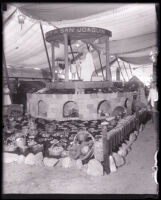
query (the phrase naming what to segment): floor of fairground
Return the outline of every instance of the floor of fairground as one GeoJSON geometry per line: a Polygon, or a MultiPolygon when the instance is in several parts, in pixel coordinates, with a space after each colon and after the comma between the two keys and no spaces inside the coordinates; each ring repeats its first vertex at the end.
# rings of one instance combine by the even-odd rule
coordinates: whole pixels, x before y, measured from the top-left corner
{"type": "Polygon", "coordinates": [[[6,194],[12,193],[25,194],[53,194],[57,193],[66,194],[158,194],[158,186],[155,182],[152,174],[153,172],[152,168],[155,164],[154,157],[157,147],[156,142],[156,134],[153,125],[150,120],[146,125],[144,129],[138,136],[137,140],[132,144],[132,149],[126,157],[126,164],[113,173],[99,177],[93,177],[88,175],[81,171],[74,169],[52,168],[32,166],[22,164],[22,165],[14,163],[10,164],[3,164],[3,193],[6,194]]]}

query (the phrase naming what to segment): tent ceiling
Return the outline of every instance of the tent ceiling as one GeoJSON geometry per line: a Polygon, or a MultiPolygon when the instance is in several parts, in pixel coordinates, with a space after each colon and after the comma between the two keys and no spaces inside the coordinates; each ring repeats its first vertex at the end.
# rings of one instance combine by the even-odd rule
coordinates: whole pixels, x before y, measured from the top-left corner
{"type": "Polygon", "coordinates": [[[120,4],[94,3],[47,3],[40,3],[42,4],[37,3],[19,4],[21,3],[17,4],[13,4],[16,6],[20,9],[22,13],[33,18],[42,20],[50,22],[65,20],[69,20],[81,18],[107,11],[116,9],[122,6],[124,4],[120,4]]]}
{"type": "MultiPolygon", "coordinates": [[[[46,4],[32,4],[26,3],[22,4],[10,4],[8,11],[3,14],[5,21],[16,8],[27,15],[33,18],[38,18],[48,22],[43,22],[43,27],[44,33],[54,29],[55,26],[59,28],[64,27],[81,26],[97,27],[107,29],[112,32],[112,36],[110,39],[110,54],[124,57],[135,57],[147,57],[152,49],[157,43],[156,37],[157,27],[155,7],[155,4],[111,4],[107,3],[93,4],[73,4],[56,3],[46,4]]],[[[39,24],[39,21],[26,17],[21,31],[21,25],[18,22],[18,16],[21,12],[17,12],[5,23],[3,32],[4,38],[4,48],[7,64],[17,67],[29,67],[48,68],[48,64],[45,51],[42,37],[39,24]]],[[[56,58],[64,59],[64,46],[60,44],[60,48],[56,48],[55,51],[56,58]]],[[[100,42],[99,44],[94,44],[98,50],[104,53],[104,44],[100,42]]],[[[51,47],[49,43],[47,43],[48,52],[51,60],[51,47]]],[[[73,50],[77,52],[77,49],[73,50]]],[[[106,56],[102,56],[102,58],[106,56]]]]}

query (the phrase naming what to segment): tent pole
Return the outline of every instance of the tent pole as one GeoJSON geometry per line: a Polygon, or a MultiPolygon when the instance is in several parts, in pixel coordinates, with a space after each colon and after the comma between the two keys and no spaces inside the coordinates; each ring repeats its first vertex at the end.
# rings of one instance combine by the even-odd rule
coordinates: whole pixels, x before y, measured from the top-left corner
{"type": "Polygon", "coordinates": [[[131,66],[129,62],[129,66],[132,77],[133,76],[131,66]]]}
{"type": "MultiPolygon", "coordinates": [[[[100,53],[97,51],[98,53],[100,63],[102,75],[103,76],[103,80],[105,80],[104,74],[103,71],[103,67],[101,61],[100,53]]],[[[106,70],[107,72],[107,67],[106,70]]],[[[107,79],[106,78],[106,80],[107,80],[107,79]]]]}
{"type": "Polygon", "coordinates": [[[51,43],[52,51],[52,79],[55,80],[55,53],[54,42],[51,43]]]}
{"type": "Polygon", "coordinates": [[[46,44],[43,30],[42,25],[40,20],[40,27],[43,39],[45,50],[47,58],[50,71],[51,75],[51,80],[53,77],[52,70],[50,62],[48,53],[46,44]]]}
{"type": "MultiPolygon", "coordinates": [[[[96,66],[94,64],[95,70],[95,72],[98,77],[97,69],[96,71],[96,66]]],[[[89,52],[89,47],[87,43],[86,44],[88,50],[89,52]]]]}
{"type": "MultiPolygon", "coordinates": [[[[110,67],[115,61],[116,63],[116,59],[115,59],[109,63],[110,67]]],[[[97,75],[98,73],[100,70],[101,69],[96,69],[97,75]]],[[[103,69],[106,69],[106,66],[104,66],[103,69]]]]}
{"type": "MultiPolygon", "coordinates": [[[[73,59],[74,62],[75,60],[72,48],[71,41],[69,41],[69,44],[72,55],[73,59]]],[[[77,65],[76,66],[76,71],[79,81],[80,79],[80,77],[78,72],[77,65]]]]}
{"type": "Polygon", "coordinates": [[[123,61],[123,65],[127,75],[128,79],[130,79],[125,66],[125,63],[123,61]]]}
{"type": "Polygon", "coordinates": [[[111,78],[110,67],[109,62],[110,64],[109,55],[109,38],[110,37],[106,36],[105,41],[106,56],[106,79],[107,81],[111,81],[112,77],[111,78]]]}
{"type": "Polygon", "coordinates": [[[69,79],[69,73],[68,58],[68,36],[65,32],[64,37],[64,47],[65,61],[65,81],[68,81],[69,79]]]}
{"type": "Polygon", "coordinates": [[[13,101],[11,93],[11,89],[9,81],[8,70],[7,71],[6,61],[4,53],[4,50],[2,50],[3,52],[3,62],[4,70],[6,77],[7,83],[10,93],[9,94],[11,101],[12,104],[13,102],[13,101]]]}
{"type": "Polygon", "coordinates": [[[124,81],[125,83],[125,79],[121,70],[120,63],[119,65],[118,59],[117,57],[116,61],[117,59],[117,63],[120,69],[120,71],[124,81]]]}
{"type": "Polygon", "coordinates": [[[10,19],[11,21],[11,19],[16,12],[17,11],[17,7],[13,12],[14,13],[10,13],[12,14],[4,21],[4,26],[10,19]]]}

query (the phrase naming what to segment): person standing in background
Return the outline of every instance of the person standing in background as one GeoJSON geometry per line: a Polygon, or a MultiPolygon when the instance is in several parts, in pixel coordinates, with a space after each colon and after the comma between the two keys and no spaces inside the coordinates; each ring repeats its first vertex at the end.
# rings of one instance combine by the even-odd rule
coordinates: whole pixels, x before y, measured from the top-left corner
{"type": "Polygon", "coordinates": [[[131,103],[127,97],[125,100],[124,107],[126,112],[126,116],[131,115],[132,115],[131,104],[131,103]]]}
{"type": "Polygon", "coordinates": [[[8,87],[7,83],[4,83],[3,88],[3,114],[4,116],[7,115],[9,106],[12,104],[11,97],[10,98],[10,94],[11,96],[10,91],[8,87]]]}
{"type": "Polygon", "coordinates": [[[139,111],[144,108],[145,109],[147,109],[147,106],[142,102],[138,99],[138,95],[137,92],[134,92],[133,97],[133,99],[131,107],[132,114],[135,114],[136,118],[136,131],[144,130],[142,129],[144,128],[143,123],[145,126],[145,122],[147,118],[146,114],[147,116],[146,112],[144,117],[143,115],[142,117],[144,118],[142,119],[140,118],[139,111]]]}
{"type": "Polygon", "coordinates": [[[159,129],[158,131],[158,93],[156,85],[156,81],[153,81],[151,84],[151,86],[148,97],[148,103],[150,103],[151,108],[152,112],[152,116],[154,124],[155,129],[158,133],[159,129]]]}
{"type": "Polygon", "coordinates": [[[8,106],[12,104],[10,95],[10,91],[6,83],[5,82],[3,89],[3,106],[8,106]]]}

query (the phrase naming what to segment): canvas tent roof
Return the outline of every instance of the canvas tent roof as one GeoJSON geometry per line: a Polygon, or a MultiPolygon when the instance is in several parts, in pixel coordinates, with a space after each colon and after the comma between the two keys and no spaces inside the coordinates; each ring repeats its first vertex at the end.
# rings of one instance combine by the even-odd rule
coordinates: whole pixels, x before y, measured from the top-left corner
{"type": "MultiPolygon", "coordinates": [[[[155,4],[131,4],[115,4],[103,3],[97,4],[93,3],[91,4],[87,3],[79,4],[69,3],[65,4],[55,3],[50,4],[22,3],[17,4],[8,4],[8,10],[3,13],[3,17],[4,27],[3,31],[4,47],[5,56],[7,65],[13,66],[14,68],[18,67],[25,68],[39,68],[41,69],[48,68],[48,64],[45,51],[42,37],[39,22],[39,20],[42,20],[43,29],[45,33],[50,30],[57,28],[76,26],[84,26],[104,28],[109,30],[113,33],[110,39],[110,55],[116,56],[127,62],[138,64],[149,64],[152,62],[149,58],[150,51],[157,45],[157,24],[155,4]],[[21,31],[20,23],[18,23],[18,15],[24,14],[26,17],[21,31]]],[[[100,51],[103,65],[105,62],[105,55],[104,44],[100,42],[93,45],[100,51]]],[[[64,59],[64,46],[60,44],[60,48],[56,48],[55,54],[57,59],[64,59]]],[[[47,47],[49,54],[50,60],[51,62],[51,47],[49,43],[47,43],[47,47]]],[[[98,59],[94,62],[99,63],[98,59]]]]}

